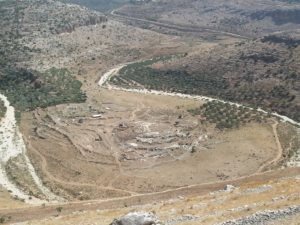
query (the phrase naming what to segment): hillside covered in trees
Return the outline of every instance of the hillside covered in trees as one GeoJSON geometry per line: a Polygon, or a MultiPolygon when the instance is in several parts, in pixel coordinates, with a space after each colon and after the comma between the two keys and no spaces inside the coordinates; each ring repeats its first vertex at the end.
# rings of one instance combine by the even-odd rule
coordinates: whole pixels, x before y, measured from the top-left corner
{"type": "Polygon", "coordinates": [[[100,23],[106,21],[106,17],[97,12],[93,12],[75,5],[66,5],[62,3],[47,0],[37,1],[26,0],[24,1],[1,1],[0,4],[1,19],[0,23],[1,27],[0,36],[0,92],[8,97],[9,101],[15,106],[18,112],[32,110],[38,107],[44,107],[69,102],[83,102],[86,98],[85,94],[81,91],[81,84],[68,70],[55,68],[45,71],[35,71],[24,66],[34,53],[38,53],[40,49],[26,46],[26,41],[35,37],[54,35],[64,32],[72,32],[76,27],[81,26],[100,23]],[[54,18],[54,20],[48,20],[49,17],[54,18]]]}
{"type": "Polygon", "coordinates": [[[113,83],[125,86],[131,86],[142,85],[146,88],[153,89],[191,94],[210,96],[235,102],[241,102],[256,107],[261,107],[267,110],[274,111],[300,121],[300,76],[299,47],[300,49],[298,34],[288,36],[281,36],[281,35],[266,37],[252,41],[239,42],[234,45],[219,45],[206,52],[200,51],[184,57],[166,62],[159,66],[147,65],[137,63],[131,65],[120,71],[120,76],[113,78],[113,83]]]}

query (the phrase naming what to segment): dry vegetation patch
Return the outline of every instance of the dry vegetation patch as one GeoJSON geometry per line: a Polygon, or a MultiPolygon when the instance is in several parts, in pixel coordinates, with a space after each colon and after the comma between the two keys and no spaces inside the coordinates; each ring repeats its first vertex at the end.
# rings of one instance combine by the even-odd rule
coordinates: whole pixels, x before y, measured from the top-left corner
{"type": "Polygon", "coordinates": [[[187,185],[230,179],[254,173],[263,164],[272,159],[277,150],[273,138],[273,131],[268,123],[264,124],[254,123],[226,132],[221,132],[213,127],[202,124],[199,118],[191,116],[186,110],[197,105],[195,101],[161,96],[141,96],[129,93],[109,92],[104,89],[101,93],[101,104],[95,104],[91,107],[80,105],[63,105],[42,110],[37,110],[33,113],[27,113],[21,125],[25,136],[31,136],[28,147],[34,163],[45,183],[53,189],[69,198],[104,198],[160,191],[187,185]]]}

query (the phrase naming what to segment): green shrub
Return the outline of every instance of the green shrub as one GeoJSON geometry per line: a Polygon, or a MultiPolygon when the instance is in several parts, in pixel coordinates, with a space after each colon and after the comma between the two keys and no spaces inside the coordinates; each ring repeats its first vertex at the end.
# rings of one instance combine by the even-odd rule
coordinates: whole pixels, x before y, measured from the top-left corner
{"type": "Polygon", "coordinates": [[[0,120],[3,116],[4,118],[4,116],[6,112],[6,108],[3,101],[1,99],[0,102],[0,120]]]}
{"type": "Polygon", "coordinates": [[[75,79],[68,70],[52,68],[44,73],[39,73],[35,71],[30,71],[23,69],[16,69],[6,68],[0,77],[0,89],[8,98],[11,103],[16,108],[17,112],[32,110],[38,107],[44,108],[50,106],[65,103],[69,103],[73,102],[78,103],[86,101],[86,95],[81,90],[81,82],[75,79]]]}

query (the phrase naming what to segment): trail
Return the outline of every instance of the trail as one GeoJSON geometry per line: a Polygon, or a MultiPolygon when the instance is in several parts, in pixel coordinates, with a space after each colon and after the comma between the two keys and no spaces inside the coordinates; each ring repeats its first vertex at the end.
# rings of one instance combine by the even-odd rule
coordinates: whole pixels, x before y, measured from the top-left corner
{"type": "Polygon", "coordinates": [[[232,37],[246,39],[250,39],[249,37],[237,34],[224,31],[216,30],[211,28],[205,27],[204,27],[182,26],[174,24],[167,23],[154,21],[129,16],[120,14],[114,10],[109,14],[113,17],[128,20],[138,21],[141,22],[156,25],[161,27],[165,27],[165,28],[177,30],[182,32],[201,33],[205,32],[206,31],[221,34],[226,35],[232,37]]]}
{"type": "Polygon", "coordinates": [[[35,152],[40,158],[42,163],[41,162],[42,167],[42,171],[46,174],[47,177],[53,181],[62,185],[68,185],[82,187],[95,187],[99,189],[110,191],[114,191],[124,193],[131,195],[137,194],[136,192],[132,192],[121,189],[117,189],[117,188],[103,186],[95,184],[82,183],[78,182],[72,182],[59,179],[52,175],[48,170],[47,166],[47,162],[43,155],[37,150],[32,146],[31,146],[29,142],[28,141],[28,146],[29,144],[31,150],[35,152]]]}
{"type": "MultiPolygon", "coordinates": [[[[103,190],[119,192],[120,193],[124,193],[128,195],[133,195],[137,194],[136,192],[115,188],[111,185],[116,178],[112,178],[108,185],[106,186],[101,185],[97,184],[87,183],[75,182],[63,180],[56,177],[56,176],[49,172],[48,167],[47,161],[43,155],[34,147],[29,143],[31,142],[25,139],[27,138],[24,138],[28,147],[36,154],[38,155],[41,160],[41,168],[44,174],[51,180],[56,183],[58,183],[62,185],[68,185],[80,187],[91,187],[103,190]]],[[[58,127],[57,126],[53,126],[40,119],[40,117],[35,112],[35,118],[41,122],[47,127],[63,135],[75,148],[79,150],[80,154],[84,156],[85,157],[84,151],[81,150],[81,147],[74,143],[71,137],[70,138],[68,132],[64,131],[58,127]]],[[[121,175],[127,176],[124,172],[122,168],[121,164],[119,160],[119,156],[117,152],[114,153],[115,164],[117,167],[121,175]]],[[[111,152],[114,148],[113,147],[113,143],[112,143],[104,136],[103,135],[103,140],[111,150],[111,152]]]]}
{"type": "MultiPolygon", "coordinates": [[[[103,75],[100,79],[98,83],[100,87],[104,87],[110,90],[116,90],[121,91],[132,92],[142,94],[150,94],[166,96],[174,96],[184,98],[197,100],[202,101],[215,101],[223,103],[228,103],[232,105],[236,105],[238,107],[242,106],[251,110],[255,110],[253,108],[236,103],[232,102],[209,97],[196,95],[192,95],[177,93],[172,93],[154,90],[140,89],[128,89],[120,87],[115,86],[110,84],[109,81],[111,77],[117,75],[121,69],[130,64],[135,62],[128,63],[122,64],[110,70],[103,75]]],[[[281,158],[283,153],[283,149],[280,142],[277,131],[278,121],[274,119],[274,123],[272,127],[278,151],[275,157],[267,162],[260,166],[255,174],[257,174],[263,171],[269,166],[278,162],[281,158]]],[[[292,124],[300,127],[300,123],[289,118],[285,116],[279,114],[275,112],[270,114],[279,119],[283,122],[288,122],[292,124]]],[[[256,110],[265,114],[268,114],[268,112],[260,108],[256,110]]]]}
{"type": "Polygon", "coordinates": [[[26,147],[24,143],[23,138],[17,126],[15,116],[15,110],[10,104],[8,100],[4,95],[0,94],[0,98],[4,103],[7,110],[5,115],[2,119],[0,123],[0,184],[6,189],[10,191],[12,195],[25,200],[25,202],[32,204],[39,204],[46,201],[32,197],[25,193],[18,187],[14,183],[10,181],[5,170],[5,166],[7,162],[11,159],[16,157],[20,155],[24,158],[27,169],[28,169],[29,173],[38,189],[46,196],[49,201],[58,201],[62,200],[61,198],[52,193],[49,189],[44,186],[42,182],[37,175],[35,170],[26,154],[26,147]]]}
{"type": "Polygon", "coordinates": [[[272,124],[272,127],[276,143],[278,151],[277,152],[276,156],[268,162],[264,164],[258,169],[257,173],[262,172],[264,169],[273,164],[273,165],[277,163],[282,158],[283,150],[282,146],[280,142],[277,130],[278,124],[279,124],[277,120],[274,120],[274,124],[272,124]]]}
{"type": "MultiPolygon", "coordinates": [[[[200,184],[190,185],[158,192],[149,193],[143,194],[131,193],[131,196],[107,199],[103,200],[80,201],[51,205],[44,207],[28,207],[20,209],[6,210],[0,210],[0,215],[9,215],[13,219],[9,222],[20,222],[35,219],[39,219],[52,216],[57,214],[56,208],[61,205],[64,209],[62,213],[65,215],[70,214],[75,211],[84,210],[93,210],[110,209],[124,207],[124,203],[129,206],[148,204],[152,203],[155,201],[160,201],[178,197],[176,196],[201,195],[223,189],[226,184],[231,184],[235,186],[239,186],[243,183],[252,182],[266,181],[283,177],[299,175],[300,168],[289,168],[284,170],[278,170],[259,173],[235,179],[217,182],[200,184]]],[[[3,121],[7,123],[7,114],[1,123],[0,129],[3,129],[3,121]]],[[[10,151],[16,155],[21,154],[18,152],[10,151]]],[[[15,193],[19,191],[19,190],[16,186],[15,193]]],[[[43,166],[46,167],[46,163],[43,163],[43,166]]],[[[275,129],[278,124],[274,124],[275,129]]],[[[2,150],[0,154],[4,154],[2,150]]],[[[43,157],[41,161],[44,161],[43,157]]],[[[47,168],[44,168],[46,172],[47,168]]],[[[76,182],[74,185],[78,185],[76,182]]],[[[7,107],[8,102],[6,102],[7,107]]]]}
{"type": "MultiPolygon", "coordinates": [[[[64,213],[69,213],[84,208],[88,210],[97,209],[104,209],[120,207],[124,206],[124,201],[130,205],[135,205],[145,203],[150,203],[156,200],[169,199],[175,196],[193,194],[203,194],[215,190],[219,190],[229,183],[237,186],[244,182],[257,181],[264,181],[276,178],[290,176],[299,174],[299,168],[290,168],[285,170],[262,172],[258,172],[252,175],[230,180],[219,182],[191,185],[163,191],[145,194],[129,193],[132,196],[102,200],[96,200],[84,202],[74,202],[64,205],[64,213]]],[[[14,113],[14,108],[9,103],[6,97],[0,94],[0,99],[4,101],[7,111],[5,117],[1,120],[0,125],[0,184],[12,192],[12,194],[24,199],[29,203],[36,203],[40,200],[34,198],[30,200],[28,195],[23,192],[9,180],[4,169],[4,165],[8,160],[21,154],[26,155],[26,150],[25,145],[22,137],[16,125],[14,113]]],[[[198,100],[226,102],[226,101],[203,96],[196,96],[177,93],[171,93],[151,90],[129,89],[122,88],[110,85],[107,81],[113,76],[117,74],[119,70],[129,64],[122,64],[110,70],[102,76],[99,82],[99,86],[107,88],[111,90],[118,90],[138,93],[143,94],[150,94],[170,96],[174,96],[198,100]]],[[[31,208],[15,210],[1,210],[0,213],[13,215],[13,221],[24,221],[35,218],[41,218],[54,214],[56,205],[43,208],[36,208],[33,212],[31,208]]],[[[278,153],[274,159],[268,163],[269,165],[279,160],[282,153],[282,148],[279,141],[277,133],[277,129],[278,121],[272,125],[274,131],[276,142],[279,149],[278,153]]],[[[35,172],[28,158],[27,165],[30,164],[29,169],[32,176],[36,182],[42,184],[35,172]]],[[[299,126],[299,123],[287,117],[272,113],[283,121],[288,122],[299,126]]],[[[62,184],[69,184],[71,183],[58,180],[62,184]]],[[[47,165],[43,163],[44,170],[47,171],[47,165]]],[[[241,104],[227,102],[241,107],[241,104]]],[[[260,112],[268,113],[263,110],[259,109],[260,112]]],[[[124,192],[124,190],[116,189],[114,190],[124,192]]],[[[45,187],[42,187],[43,193],[45,192],[45,187]]],[[[77,182],[73,185],[79,185],[77,182]]],[[[111,190],[110,186],[106,188],[111,190]]]]}
{"type": "MultiPolygon", "coordinates": [[[[194,95],[185,94],[173,92],[172,93],[168,92],[154,90],[140,89],[130,88],[130,89],[119,87],[112,85],[109,83],[109,79],[113,76],[117,75],[121,69],[128,65],[137,62],[130,62],[123,64],[119,65],[105,73],[100,79],[98,83],[99,86],[102,87],[106,88],[110,90],[114,90],[144,94],[149,94],[166,96],[170,96],[183,98],[196,100],[203,101],[216,101],[222,103],[228,103],[231,105],[235,105],[238,107],[244,107],[251,110],[255,110],[254,109],[248,106],[241,104],[223,100],[206,96],[194,95]]],[[[286,116],[281,115],[275,112],[272,112],[271,115],[279,119],[283,122],[288,122],[299,127],[300,127],[300,122],[298,122],[286,116]]],[[[269,114],[270,113],[260,108],[256,110],[265,114],[269,114]]]]}
{"type": "Polygon", "coordinates": [[[300,174],[300,168],[289,168],[282,170],[278,170],[266,172],[230,180],[217,182],[186,186],[164,191],[144,194],[140,194],[126,197],[113,198],[109,199],[101,200],[77,201],[60,204],[51,205],[43,207],[29,207],[14,209],[0,210],[0,215],[6,215],[11,217],[10,223],[22,222],[26,221],[44,219],[57,215],[56,207],[60,206],[64,208],[60,215],[69,215],[76,211],[108,210],[109,209],[124,208],[125,202],[128,207],[148,204],[152,204],[153,202],[162,201],[174,198],[178,198],[178,196],[199,196],[224,189],[224,185],[230,184],[236,186],[240,186],[241,184],[257,182],[267,182],[271,180],[295,176],[300,174]]]}

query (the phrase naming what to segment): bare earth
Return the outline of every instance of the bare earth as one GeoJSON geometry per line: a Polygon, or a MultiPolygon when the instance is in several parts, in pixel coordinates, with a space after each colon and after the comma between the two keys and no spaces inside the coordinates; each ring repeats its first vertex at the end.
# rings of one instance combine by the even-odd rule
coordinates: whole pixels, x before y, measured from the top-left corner
{"type": "Polygon", "coordinates": [[[126,196],[141,193],[148,193],[166,190],[188,185],[231,179],[255,173],[264,164],[273,159],[279,150],[275,140],[271,120],[266,124],[250,124],[237,130],[232,130],[224,133],[209,127],[201,125],[197,117],[192,117],[186,110],[200,104],[195,101],[163,96],[140,95],[129,93],[100,90],[99,94],[102,102],[91,109],[76,105],[54,107],[26,114],[20,128],[27,139],[28,148],[34,164],[44,181],[59,193],[68,198],[88,199],[126,196]],[[98,119],[92,116],[99,116],[97,112],[101,112],[98,119]],[[190,146],[194,146],[194,152],[190,146]]]}
{"type": "MultiPolygon", "coordinates": [[[[261,123],[250,123],[237,129],[221,131],[210,125],[202,125],[200,117],[193,116],[186,110],[198,107],[205,102],[177,97],[151,95],[104,89],[97,86],[101,76],[115,65],[136,60],[148,59],[154,56],[168,55],[189,52],[191,56],[200,52],[209,52],[211,48],[221,44],[232,44],[240,40],[238,36],[229,35],[223,32],[220,40],[206,41],[192,37],[170,36],[123,24],[112,19],[106,23],[106,28],[99,26],[85,26],[77,28],[72,33],[64,33],[47,37],[37,37],[31,41],[23,40],[27,46],[40,48],[41,52],[34,54],[32,59],[25,63],[31,68],[42,70],[55,66],[59,68],[68,68],[83,84],[83,89],[87,95],[87,102],[80,104],[65,104],[23,113],[19,127],[26,145],[28,156],[44,186],[56,196],[60,196],[69,202],[55,203],[51,202],[32,207],[10,196],[8,192],[0,189],[0,216],[7,217],[10,223],[31,224],[94,224],[107,225],[115,218],[132,211],[154,211],[167,224],[191,225],[206,224],[213,224],[250,215],[266,209],[278,210],[293,205],[300,205],[299,168],[282,168],[280,162],[285,160],[288,147],[291,146],[289,137],[284,144],[278,134],[288,128],[273,118],[261,123]],[[222,191],[228,183],[237,187],[228,191],[222,191]]],[[[298,224],[299,214],[288,218],[282,218],[273,224],[298,224]]],[[[157,63],[155,67],[163,66],[157,63]]]]}

